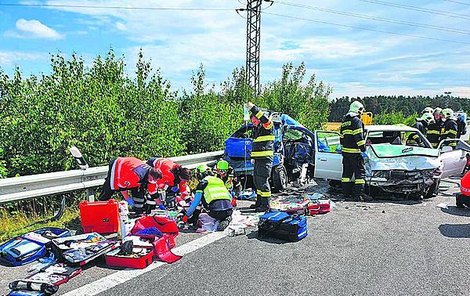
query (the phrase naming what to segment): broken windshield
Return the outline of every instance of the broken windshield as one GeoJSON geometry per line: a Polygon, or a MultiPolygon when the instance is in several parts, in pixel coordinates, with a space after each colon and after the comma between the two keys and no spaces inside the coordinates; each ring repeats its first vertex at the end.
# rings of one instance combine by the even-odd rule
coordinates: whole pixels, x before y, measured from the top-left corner
{"type": "Polygon", "coordinates": [[[417,147],[402,145],[393,145],[385,143],[386,144],[375,144],[370,146],[374,153],[380,158],[387,158],[409,156],[421,156],[438,157],[439,151],[436,149],[425,148],[421,147],[417,147]]]}

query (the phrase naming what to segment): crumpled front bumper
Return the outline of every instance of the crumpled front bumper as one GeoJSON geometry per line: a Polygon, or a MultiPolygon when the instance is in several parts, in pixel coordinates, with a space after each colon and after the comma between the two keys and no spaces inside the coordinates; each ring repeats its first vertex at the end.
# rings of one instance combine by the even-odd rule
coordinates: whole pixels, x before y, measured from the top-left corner
{"type": "Polygon", "coordinates": [[[366,181],[368,185],[379,188],[386,192],[404,194],[425,193],[435,181],[435,179],[439,177],[434,175],[434,170],[401,171],[388,170],[390,171],[373,171],[371,176],[367,177],[366,181]]]}

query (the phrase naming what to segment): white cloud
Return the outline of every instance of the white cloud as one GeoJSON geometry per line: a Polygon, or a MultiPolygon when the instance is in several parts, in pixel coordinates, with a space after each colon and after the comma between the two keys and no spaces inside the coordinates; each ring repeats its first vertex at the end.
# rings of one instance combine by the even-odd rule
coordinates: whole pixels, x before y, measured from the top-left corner
{"type": "MultiPolygon", "coordinates": [[[[347,17],[307,9],[290,7],[276,2],[266,12],[317,20],[321,23],[284,18],[267,14],[262,14],[261,53],[261,78],[263,82],[278,78],[282,64],[292,61],[296,63],[304,60],[310,73],[314,70],[318,78],[330,84],[337,90],[332,96],[348,95],[399,94],[441,94],[443,88],[466,91],[465,86],[470,84],[469,64],[466,59],[470,50],[468,46],[416,38],[411,36],[393,35],[325,24],[330,23],[435,38],[466,41],[463,36],[451,33],[347,17]]],[[[66,23],[78,27],[73,29],[89,31],[87,38],[97,40],[94,50],[101,52],[111,45],[120,52],[126,53],[127,65],[134,65],[138,49],[142,47],[146,58],[151,58],[153,67],[162,69],[164,76],[169,78],[175,86],[188,83],[190,73],[203,63],[209,76],[220,82],[229,75],[233,68],[245,64],[245,40],[246,20],[238,16],[234,10],[222,11],[167,11],[148,9],[91,9],[77,6],[83,5],[145,7],[240,8],[245,1],[195,0],[135,0],[129,3],[118,0],[44,0],[48,4],[68,4],[76,7],[54,6],[49,9],[63,11],[70,21],[66,23]]],[[[337,0],[324,1],[313,4],[311,0],[297,0],[295,3],[356,13],[456,28],[465,28],[464,20],[426,14],[355,1],[337,0]]],[[[435,0],[426,2],[423,7],[446,10],[450,4],[435,0]]],[[[461,14],[469,14],[470,10],[462,8],[461,14]]],[[[21,34],[34,33],[18,29],[21,34]]],[[[72,51],[75,45],[71,44],[72,51]]]]}
{"type": "Polygon", "coordinates": [[[30,38],[49,39],[54,40],[63,39],[64,35],[58,33],[58,32],[37,20],[31,19],[33,20],[27,20],[22,18],[17,20],[16,27],[17,31],[15,32],[10,31],[6,33],[8,37],[26,38],[30,38]]]}
{"type": "Polygon", "coordinates": [[[118,22],[115,24],[117,29],[121,31],[126,31],[127,29],[126,25],[121,22],[118,22]]]}
{"type": "Polygon", "coordinates": [[[11,66],[23,61],[27,61],[40,60],[47,58],[47,54],[39,53],[16,52],[14,51],[0,51],[0,65],[3,66],[11,66]]]}

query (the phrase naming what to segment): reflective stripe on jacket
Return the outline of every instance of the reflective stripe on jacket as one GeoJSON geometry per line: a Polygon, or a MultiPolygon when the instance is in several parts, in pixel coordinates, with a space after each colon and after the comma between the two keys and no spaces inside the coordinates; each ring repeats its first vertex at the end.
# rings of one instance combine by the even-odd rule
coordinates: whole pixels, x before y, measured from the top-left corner
{"type": "Polygon", "coordinates": [[[273,123],[257,106],[253,106],[250,110],[253,116],[260,120],[261,124],[254,127],[253,132],[253,142],[252,147],[251,158],[255,159],[258,158],[263,158],[272,157],[274,154],[274,140],[275,138],[273,132],[273,123]]]}
{"type": "Polygon", "coordinates": [[[138,187],[147,183],[146,177],[151,167],[145,163],[141,160],[133,157],[118,157],[112,167],[110,186],[112,190],[129,189],[138,187]]]}
{"type": "Polygon", "coordinates": [[[213,176],[208,176],[203,179],[207,181],[207,186],[203,189],[204,194],[204,198],[207,204],[212,204],[210,203],[216,200],[227,200],[231,201],[232,198],[224,183],[220,178],[213,176]]]}
{"type": "Polygon", "coordinates": [[[365,145],[363,125],[360,119],[357,114],[353,113],[348,113],[344,118],[340,128],[340,132],[341,136],[340,140],[342,147],[342,152],[347,153],[354,153],[358,154],[365,151],[365,145]]]}
{"type": "Polygon", "coordinates": [[[440,120],[436,121],[438,122],[434,122],[430,124],[429,124],[426,136],[429,141],[433,146],[435,148],[437,147],[441,139],[441,132],[443,124],[444,123],[440,120]]]}

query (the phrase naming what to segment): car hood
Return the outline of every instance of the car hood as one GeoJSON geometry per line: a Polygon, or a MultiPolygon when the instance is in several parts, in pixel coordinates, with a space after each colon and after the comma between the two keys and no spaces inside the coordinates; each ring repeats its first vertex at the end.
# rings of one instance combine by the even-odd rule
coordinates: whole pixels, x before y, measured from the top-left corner
{"type": "Polygon", "coordinates": [[[371,149],[374,154],[379,158],[390,158],[399,157],[416,156],[433,157],[437,158],[439,155],[439,151],[436,149],[427,148],[410,146],[402,145],[380,144],[371,145],[371,149]]]}
{"type": "Polygon", "coordinates": [[[417,147],[413,147],[402,145],[376,144],[368,148],[369,161],[366,164],[366,170],[369,175],[371,171],[392,170],[414,171],[418,170],[432,170],[440,167],[440,162],[438,158],[438,151],[434,149],[417,147]]]}

